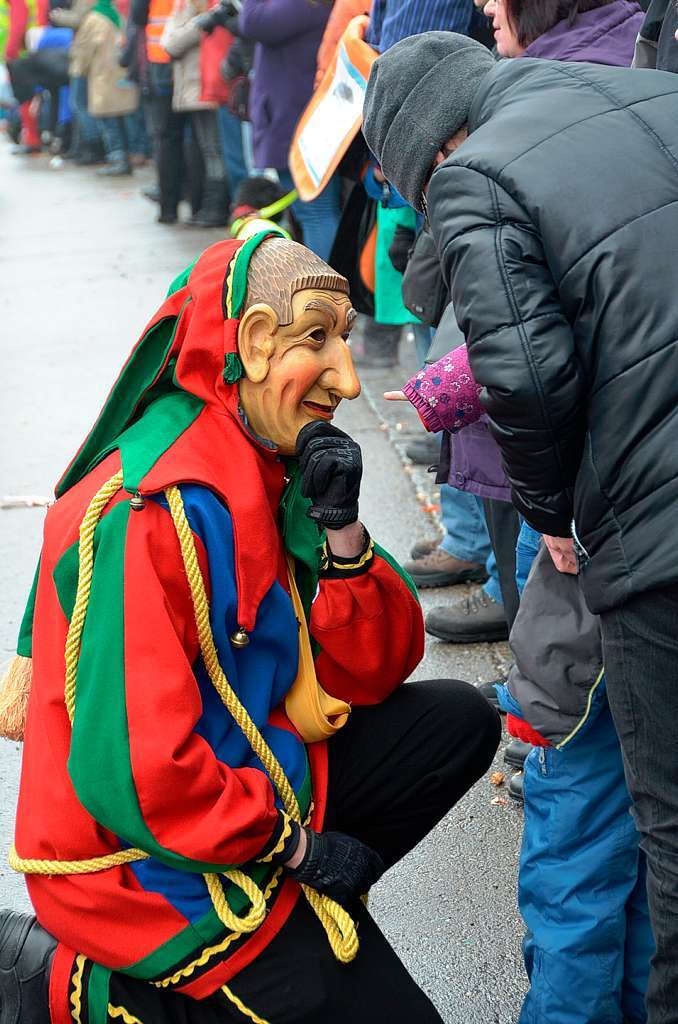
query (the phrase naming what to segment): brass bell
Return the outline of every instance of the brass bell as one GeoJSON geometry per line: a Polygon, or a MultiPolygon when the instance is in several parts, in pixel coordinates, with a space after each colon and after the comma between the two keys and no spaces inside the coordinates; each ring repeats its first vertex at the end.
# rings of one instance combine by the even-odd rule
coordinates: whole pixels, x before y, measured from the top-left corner
{"type": "Polygon", "coordinates": [[[234,647],[241,648],[246,647],[250,641],[248,633],[241,627],[238,628],[231,637],[231,642],[234,647]]]}
{"type": "Polygon", "coordinates": [[[142,511],[145,507],[145,499],[137,492],[131,497],[130,502],[130,507],[132,511],[142,511]]]}

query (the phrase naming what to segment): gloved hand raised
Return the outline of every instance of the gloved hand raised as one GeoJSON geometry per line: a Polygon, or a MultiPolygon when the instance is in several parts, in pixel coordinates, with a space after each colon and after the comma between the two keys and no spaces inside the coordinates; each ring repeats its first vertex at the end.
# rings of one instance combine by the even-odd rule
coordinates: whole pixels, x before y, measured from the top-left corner
{"type": "Polygon", "coordinates": [[[287,873],[298,882],[305,884],[343,904],[351,898],[365,894],[385,871],[385,865],[378,854],[359,840],[341,832],[331,832],[318,833],[308,829],[298,830],[305,833],[306,849],[301,862],[294,868],[287,867],[287,873]]]}
{"type": "Polygon", "coordinates": [[[301,474],[301,489],[303,496],[311,499],[312,505],[307,514],[322,528],[340,529],[358,520],[358,502],[362,472],[362,461],[360,446],[343,431],[324,421],[316,421],[303,427],[297,438],[297,452],[301,474]]]}
{"type": "Polygon", "coordinates": [[[224,27],[229,28],[233,19],[237,19],[238,15],[237,8],[227,0],[222,0],[222,2],[194,18],[193,23],[202,31],[209,34],[217,27],[224,27]]]}

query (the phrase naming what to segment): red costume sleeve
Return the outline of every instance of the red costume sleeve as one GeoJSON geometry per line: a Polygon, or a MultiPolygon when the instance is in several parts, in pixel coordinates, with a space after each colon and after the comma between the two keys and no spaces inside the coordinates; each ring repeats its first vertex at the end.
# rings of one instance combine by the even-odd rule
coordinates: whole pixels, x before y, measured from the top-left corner
{"type": "Polygon", "coordinates": [[[375,554],[367,566],[356,571],[336,572],[321,577],[318,594],[312,608],[311,633],[322,649],[315,661],[319,681],[326,691],[336,697],[358,705],[369,705],[381,702],[409,676],[422,658],[424,649],[423,612],[405,580],[380,554],[375,554]]]}

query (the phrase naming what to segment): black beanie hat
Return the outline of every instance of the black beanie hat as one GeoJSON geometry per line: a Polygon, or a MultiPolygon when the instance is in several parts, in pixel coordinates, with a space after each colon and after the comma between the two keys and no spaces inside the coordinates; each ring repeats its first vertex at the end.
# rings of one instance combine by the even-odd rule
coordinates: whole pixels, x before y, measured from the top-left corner
{"type": "Polygon", "coordinates": [[[436,155],[446,142],[467,122],[470,108],[480,81],[495,64],[493,56],[482,44],[466,36],[449,32],[429,32],[403,39],[379,57],[372,66],[363,111],[363,133],[370,149],[377,158],[386,177],[415,209],[421,210],[423,188],[436,155]]]}

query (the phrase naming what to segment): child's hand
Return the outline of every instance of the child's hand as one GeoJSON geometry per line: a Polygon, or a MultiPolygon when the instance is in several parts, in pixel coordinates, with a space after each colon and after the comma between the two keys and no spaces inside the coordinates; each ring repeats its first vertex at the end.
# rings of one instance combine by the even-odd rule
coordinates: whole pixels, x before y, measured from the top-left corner
{"type": "Polygon", "coordinates": [[[384,392],[383,396],[386,400],[391,401],[408,401],[407,397],[401,389],[396,391],[390,391],[384,392]]]}

